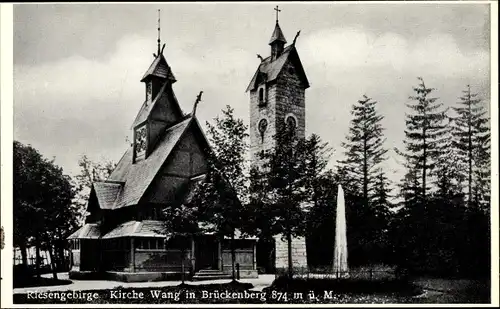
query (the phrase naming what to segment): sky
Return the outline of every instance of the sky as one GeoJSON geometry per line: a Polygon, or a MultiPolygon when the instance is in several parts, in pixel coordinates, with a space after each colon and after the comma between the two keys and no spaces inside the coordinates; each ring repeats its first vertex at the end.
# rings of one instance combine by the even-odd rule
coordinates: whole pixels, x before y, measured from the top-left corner
{"type": "Polygon", "coordinates": [[[345,140],[351,118],[350,111],[352,105],[365,94],[377,101],[386,139],[385,147],[390,149],[385,167],[389,177],[398,180],[402,174],[401,161],[392,149],[401,146],[404,137],[406,105],[419,76],[423,77],[427,86],[435,88],[435,96],[447,107],[454,105],[468,83],[488,108],[490,103],[490,12],[488,4],[392,3],[273,3],[211,3],[100,4],[14,4],[14,139],[37,148],[46,158],[55,157],[55,161],[69,176],[79,173],[78,160],[84,153],[94,160],[120,160],[132,135],[130,127],[144,99],[145,85],[139,81],[152,61],[156,49],[158,9],[161,9],[161,41],[166,44],[164,54],[177,80],[173,88],[184,112],[190,112],[199,91],[204,90],[203,99],[196,111],[201,124],[213,120],[228,103],[234,108],[236,116],[249,123],[249,95],[245,90],[260,62],[256,55],[269,56],[268,42],[275,25],[275,5],[280,7],[279,23],[288,42],[292,41],[297,31],[301,31],[296,46],[310,83],[310,88],[306,90],[306,134],[316,133],[334,149],[331,164],[342,157],[341,142],[345,140]]]}

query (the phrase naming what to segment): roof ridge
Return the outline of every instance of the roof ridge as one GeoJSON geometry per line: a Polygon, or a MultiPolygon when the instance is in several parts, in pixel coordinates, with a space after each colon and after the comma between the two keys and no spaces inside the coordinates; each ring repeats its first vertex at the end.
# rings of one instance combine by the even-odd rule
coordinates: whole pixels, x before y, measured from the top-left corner
{"type": "Polygon", "coordinates": [[[105,179],[107,180],[97,181],[93,183],[100,183],[115,184],[122,185],[126,182],[121,181],[109,180],[105,179]]]}
{"type": "Polygon", "coordinates": [[[206,175],[206,173],[203,173],[198,175],[190,177],[190,180],[194,180],[205,177],[206,175]]]}
{"type": "Polygon", "coordinates": [[[193,119],[193,117],[191,116],[187,117],[186,117],[180,121],[166,128],[165,131],[166,132],[173,129],[178,127],[186,121],[189,120],[193,119]]]}

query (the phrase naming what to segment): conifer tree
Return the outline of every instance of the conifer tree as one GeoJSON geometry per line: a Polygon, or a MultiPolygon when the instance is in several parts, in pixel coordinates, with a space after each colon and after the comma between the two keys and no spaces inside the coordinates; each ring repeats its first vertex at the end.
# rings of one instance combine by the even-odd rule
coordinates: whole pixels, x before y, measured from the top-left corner
{"type": "Polygon", "coordinates": [[[420,199],[422,195],[421,192],[422,186],[420,182],[419,171],[415,167],[407,166],[407,171],[404,176],[399,186],[400,188],[400,196],[403,200],[404,206],[414,206],[420,203],[420,199]]]}
{"type": "Polygon", "coordinates": [[[449,121],[444,130],[444,139],[441,156],[436,161],[436,191],[435,198],[446,204],[452,203],[456,204],[460,204],[463,199],[461,184],[463,182],[462,165],[456,151],[453,150],[452,129],[449,121]]]}
{"type": "MultiPolygon", "coordinates": [[[[419,85],[413,88],[415,95],[408,97],[414,102],[405,104],[413,113],[406,114],[405,147],[405,151],[395,150],[406,159],[405,165],[408,171],[415,169],[409,175],[419,174],[421,187],[420,191],[421,197],[418,198],[425,202],[431,183],[431,178],[434,174],[438,159],[442,154],[446,131],[444,121],[446,118],[446,110],[441,110],[443,103],[437,103],[437,98],[431,97],[431,93],[436,89],[427,87],[421,77],[418,77],[419,85]]],[[[411,181],[415,183],[415,179],[411,181]]]]}
{"type": "Polygon", "coordinates": [[[247,147],[247,128],[241,119],[235,117],[233,108],[228,105],[222,110],[223,116],[215,118],[215,125],[207,122],[209,139],[211,146],[210,155],[208,159],[209,171],[205,180],[200,186],[193,200],[199,205],[203,214],[199,219],[214,227],[212,232],[217,233],[221,239],[229,238],[231,254],[232,277],[235,281],[235,271],[236,258],[234,245],[237,229],[244,234],[246,230],[245,212],[244,203],[248,188],[245,166],[245,154],[247,147]]]}
{"type": "Polygon", "coordinates": [[[459,162],[462,166],[462,174],[467,183],[468,205],[474,203],[478,204],[485,200],[490,199],[487,192],[489,189],[490,165],[490,152],[489,148],[490,136],[485,109],[481,101],[476,93],[472,93],[469,84],[466,90],[464,90],[457,107],[452,107],[458,116],[453,119],[453,148],[455,149],[459,162]]]}
{"type": "Polygon", "coordinates": [[[390,182],[386,175],[383,171],[379,171],[374,180],[374,187],[372,199],[372,205],[376,208],[380,208],[381,211],[384,211],[381,209],[388,209],[392,206],[390,201],[391,195],[390,182]]]}
{"type": "Polygon", "coordinates": [[[329,148],[321,141],[318,136],[314,135],[307,139],[297,137],[292,127],[280,126],[275,137],[276,142],[275,147],[259,154],[263,166],[253,168],[251,178],[251,200],[252,208],[257,212],[254,217],[259,218],[258,227],[262,234],[274,236],[280,234],[285,237],[288,244],[288,275],[293,277],[292,250],[292,237],[305,236],[307,215],[311,205],[318,205],[323,204],[323,189],[328,176],[325,170],[329,148]]]}
{"type": "Polygon", "coordinates": [[[306,227],[305,222],[306,216],[302,204],[307,198],[307,194],[305,190],[305,185],[304,144],[303,140],[297,138],[293,131],[283,126],[278,131],[275,137],[276,141],[276,146],[272,149],[261,154],[261,158],[264,162],[259,178],[264,177],[263,181],[265,193],[264,200],[267,205],[271,206],[265,214],[272,218],[273,228],[273,235],[281,234],[286,237],[288,245],[288,275],[293,277],[292,251],[292,237],[297,236],[303,236],[306,227]]]}
{"type": "Polygon", "coordinates": [[[325,177],[328,178],[326,174],[328,161],[331,156],[331,149],[327,143],[322,142],[320,137],[313,133],[311,136],[303,141],[304,151],[305,187],[308,193],[308,198],[310,203],[313,207],[317,207],[320,203],[322,198],[322,186],[325,181],[325,177]]]}
{"type": "Polygon", "coordinates": [[[347,173],[347,177],[351,179],[354,184],[357,188],[358,193],[361,193],[365,207],[369,206],[370,195],[373,190],[373,184],[376,178],[380,163],[385,159],[385,155],[387,151],[383,146],[385,140],[383,137],[383,129],[381,122],[384,117],[378,114],[376,110],[376,106],[377,102],[364,95],[362,99],[357,101],[352,107],[351,113],[353,117],[346,140],[342,145],[345,150],[345,154],[346,158],[340,162],[342,170],[347,173]]]}

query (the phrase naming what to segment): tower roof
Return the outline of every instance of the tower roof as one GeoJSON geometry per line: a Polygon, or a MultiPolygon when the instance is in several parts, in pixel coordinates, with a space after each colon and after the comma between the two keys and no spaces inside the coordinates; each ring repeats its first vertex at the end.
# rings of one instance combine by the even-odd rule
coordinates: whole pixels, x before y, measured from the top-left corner
{"type": "Polygon", "coordinates": [[[170,80],[173,84],[176,80],[171,69],[162,53],[160,52],[148,69],[141,80],[141,82],[143,82],[150,76],[154,76],[170,80]]]}
{"type": "Polygon", "coordinates": [[[287,42],[281,29],[278,22],[276,22],[275,28],[272,34],[271,38],[269,42],[269,45],[273,44],[276,41],[280,41],[284,43],[288,43],[287,42]]]}
{"type": "Polygon", "coordinates": [[[309,82],[307,78],[303,67],[294,44],[292,44],[284,48],[283,52],[278,58],[273,61],[271,56],[267,57],[261,62],[247,88],[246,91],[254,90],[257,86],[259,78],[259,75],[263,75],[263,77],[267,82],[271,82],[277,79],[279,75],[282,71],[288,61],[292,61],[296,68],[300,79],[303,81],[303,85],[306,90],[309,86],[309,82]]]}

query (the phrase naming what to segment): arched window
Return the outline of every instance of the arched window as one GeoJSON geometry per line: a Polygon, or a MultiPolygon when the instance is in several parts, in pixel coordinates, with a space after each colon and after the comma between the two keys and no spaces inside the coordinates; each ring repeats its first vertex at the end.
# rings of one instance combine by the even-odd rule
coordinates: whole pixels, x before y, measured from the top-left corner
{"type": "Polygon", "coordinates": [[[285,121],[287,129],[293,134],[295,134],[297,125],[297,121],[296,121],[295,117],[291,116],[288,116],[285,121]]]}
{"type": "Polygon", "coordinates": [[[259,90],[259,105],[263,105],[264,103],[264,90],[265,89],[261,88],[259,90]]]}
{"type": "Polygon", "coordinates": [[[258,129],[261,136],[261,140],[263,143],[264,139],[264,134],[267,129],[268,123],[266,119],[263,119],[259,121],[258,125],[258,129]]]}

